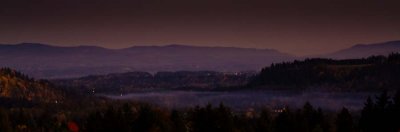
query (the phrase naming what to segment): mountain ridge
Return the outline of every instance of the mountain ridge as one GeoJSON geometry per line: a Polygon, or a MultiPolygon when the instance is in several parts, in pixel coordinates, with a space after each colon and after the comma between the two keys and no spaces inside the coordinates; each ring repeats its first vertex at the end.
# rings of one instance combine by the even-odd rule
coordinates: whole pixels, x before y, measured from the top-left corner
{"type": "Polygon", "coordinates": [[[111,50],[125,50],[139,48],[217,48],[236,49],[256,50],[265,51],[274,51],[292,55],[289,53],[282,52],[275,49],[265,48],[246,48],[242,47],[224,46],[202,46],[192,45],[180,44],[176,44],[156,45],[145,46],[139,45],[131,46],[124,48],[120,48],[116,49],[103,47],[99,46],[86,45],[70,46],[62,46],[54,45],[43,43],[31,43],[23,42],[25,43],[8,44],[0,43],[0,48],[5,47],[11,47],[15,46],[31,48],[43,47],[52,48],[93,48],[111,50]]]}
{"type": "Polygon", "coordinates": [[[37,43],[4,44],[0,44],[0,66],[5,67],[11,67],[28,74],[36,78],[62,78],[86,76],[92,74],[96,75],[101,74],[116,73],[138,71],[152,72],[165,71],[185,71],[183,70],[194,71],[205,70],[227,72],[250,71],[259,71],[263,67],[276,63],[295,60],[302,60],[306,58],[317,58],[350,59],[362,58],[374,55],[387,55],[391,53],[400,51],[400,40],[369,44],[358,44],[346,49],[327,54],[304,57],[300,57],[272,49],[241,48],[235,47],[222,47],[216,46],[212,47],[204,46],[194,46],[178,44],[172,44],[161,46],[134,46],[118,49],[112,49],[96,46],[72,46],[66,47],[37,43]]]}
{"type": "Polygon", "coordinates": [[[322,55],[323,58],[344,59],[351,59],[362,58],[367,57],[373,55],[387,55],[394,52],[399,52],[400,50],[400,40],[392,40],[394,41],[389,41],[377,43],[367,44],[357,44],[349,48],[343,49],[335,52],[322,55]]]}
{"type": "Polygon", "coordinates": [[[118,72],[141,71],[151,72],[164,71],[178,71],[183,70],[196,71],[201,70],[224,71],[241,71],[258,70],[264,66],[276,62],[291,60],[296,58],[289,54],[270,49],[239,48],[233,47],[205,47],[174,44],[163,46],[136,46],[120,49],[109,49],[100,47],[80,46],[65,47],[34,43],[23,43],[15,45],[0,45],[0,62],[1,66],[15,68],[36,78],[46,78],[75,77],[93,74],[104,74],[118,72]]]}

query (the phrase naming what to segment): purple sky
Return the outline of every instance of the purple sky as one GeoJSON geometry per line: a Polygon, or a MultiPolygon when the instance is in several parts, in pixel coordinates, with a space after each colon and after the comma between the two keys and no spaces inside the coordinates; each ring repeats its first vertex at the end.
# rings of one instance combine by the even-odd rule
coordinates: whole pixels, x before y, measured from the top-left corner
{"type": "Polygon", "coordinates": [[[331,52],[360,43],[373,43],[400,39],[400,0],[395,0],[0,0],[0,43],[37,42],[64,46],[87,45],[95,45],[110,48],[121,48],[139,45],[155,45],[182,44],[204,46],[225,46],[263,48],[270,48],[297,55],[307,55],[331,52]]]}

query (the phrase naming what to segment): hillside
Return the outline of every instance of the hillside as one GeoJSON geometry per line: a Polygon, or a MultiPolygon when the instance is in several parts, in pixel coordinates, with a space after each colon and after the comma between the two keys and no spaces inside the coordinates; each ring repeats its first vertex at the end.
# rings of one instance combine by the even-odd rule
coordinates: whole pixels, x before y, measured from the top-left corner
{"type": "Polygon", "coordinates": [[[391,90],[400,89],[400,54],[392,54],[388,56],[374,56],[363,59],[334,60],[330,59],[307,59],[303,61],[298,61],[283,63],[272,64],[271,66],[263,68],[263,70],[253,79],[249,85],[253,87],[264,88],[274,88],[298,90],[305,90],[310,88],[314,88],[314,90],[324,90],[347,91],[376,91],[384,89],[391,90]]]}
{"type": "Polygon", "coordinates": [[[14,70],[7,68],[1,68],[0,71],[0,97],[1,99],[12,100],[20,100],[32,102],[38,102],[53,103],[63,101],[64,97],[61,91],[53,87],[52,85],[45,81],[37,81],[22,74],[14,70]]]}
{"type": "Polygon", "coordinates": [[[338,59],[353,59],[366,57],[374,55],[388,55],[391,53],[396,52],[400,52],[400,41],[389,41],[387,42],[371,44],[358,44],[352,47],[345,49],[329,54],[321,56],[318,57],[320,57],[338,59]]]}
{"type": "Polygon", "coordinates": [[[246,85],[248,81],[255,73],[251,72],[231,73],[225,73],[210,71],[179,71],[177,72],[158,72],[154,74],[155,75],[145,72],[136,72],[118,73],[103,75],[94,75],[78,78],[65,79],[51,80],[54,84],[61,86],[65,86],[73,88],[79,88],[82,92],[87,93],[112,93],[123,94],[135,92],[139,91],[154,90],[154,89],[161,90],[172,90],[176,89],[191,90],[210,90],[221,87],[234,87],[246,85]]]}
{"type": "Polygon", "coordinates": [[[102,74],[137,71],[153,72],[164,71],[180,71],[184,70],[193,71],[205,70],[229,72],[256,70],[260,69],[264,66],[275,62],[279,62],[287,60],[293,60],[295,57],[274,50],[266,49],[254,49],[227,47],[202,47],[179,45],[157,46],[138,46],[122,49],[107,49],[99,47],[89,46],[67,47],[60,47],[41,44],[28,43],[13,45],[0,45],[0,66],[7,67],[11,67],[23,72],[36,78],[59,78],[78,77],[96,74],[102,74]]]}
{"type": "MultiPolygon", "coordinates": [[[[301,58],[270,49],[260,49],[227,47],[206,47],[190,46],[174,44],[165,46],[137,46],[121,49],[110,49],[92,46],[61,47],[35,43],[24,43],[20,44],[0,44],[0,67],[10,67],[16,69],[36,78],[52,79],[57,78],[72,78],[90,75],[99,75],[113,73],[122,73],[136,71],[150,72],[152,73],[160,71],[213,71],[228,72],[251,71],[259,71],[263,67],[275,63],[290,61],[301,58]]],[[[400,51],[400,41],[390,41],[386,42],[373,44],[361,44],[329,54],[312,56],[311,58],[353,59],[367,57],[373,55],[387,55],[391,53],[400,51]]]]}

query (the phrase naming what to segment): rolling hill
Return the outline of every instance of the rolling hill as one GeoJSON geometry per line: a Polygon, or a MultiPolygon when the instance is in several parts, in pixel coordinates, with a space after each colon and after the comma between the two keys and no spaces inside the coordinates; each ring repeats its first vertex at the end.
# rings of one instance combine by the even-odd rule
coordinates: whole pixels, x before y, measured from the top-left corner
{"type": "Polygon", "coordinates": [[[342,59],[350,59],[361,58],[370,56],[375,55],[387,55],[393,52],[400,52],[400,41],[389,41],[387,42],[371,44],[358,44],[349,48],[338,51],[330,54],[325,55],[321,56],[325,58],[342,59]]]}
{"type": "Polygon", "coordinates": [[[236,87],[245,85],[248,81],[255,73],[251,72],[231,73],[225,73],[210,71],[178,71],[176,72],[159,72],[152,74],[145,72],[138,72],[116,73],[104,75],[93,75],[77,78],[60,79],[56,80],[51,80],[52,83],[61,87],[66,87],[77,88],[83,93],[113,93],[122,94],[131,93],[139,91],[160,90],[211,90],[219,88],[230,87],[236,87]]]}
{"type": "Polygon", "coordinates": [[[14,45],[0,45],[0,66],[7,67],[12,67],[36,78],[57,78],[76,77],[97,74],[103,74],[136,71],[154,72],[163,71],[179,71],[183,70],[196,71],[203,70],[222,71],[226,72],[233,71],[240,71],[259,70],[264,66],[276,62],[292,60],[296,57],[274,50],[266,49],[254,49],[227,47],[202,47],[179,45],[157,46],[138,46],[122,49],[107,49],[99,47],[89,46],[67,47],[60,47],[41,44],[27,43],[14,45]]]}
{"type": "Polygon", "coordinates": [[[2,101],[0,102],[4,103],[4,100],[17,100],[21,101],[37,102],[54,103],[62,101],[64,98],[63,92],[59,89],[57,89],[50,84],[49,82],[45,81],[38,81],[28,77],[25,75],[17,71],[7,68],[1,68],[0,71],[0,97],[2,101]]]}
{"type": "MultiPolygon", "coordinates": [[[[99,75],[113,73],[119,73],[139,71],[154,73],[161,71],[211,71],[228,72],[251,71],[259,71],[263,67],[271,64],[306,58],[304,57],[297,57],[274,50],[270,49],[257,49],[229,47],[206,47],[190,46],[174,44],[165,46],[137,46],[121,49],[109,49],[93,46],[61,47],[35,43],[24,43],[20,44],[4,44],[0,45],[0,67],[10,67],[16,69],[36,78],[43,78],[47,79],[80,77],[90,75],[99,75]]],[[[312,56],[309,58],[353,59],[367,57],[373,55],[387,55],[391,53],[400,51],[400,41],[390,41],[386,42],[373,44],[361,44],[329,54],[312,56]]]]}
{"type": "Polygon", "coordinates": [[[306,60],[272,64],[271,66],[263,68],[259,74],[249,83],[249,86],[258,88],[273,89],[307,90],[318,91],[318,90],[325,91],[367,91],[394,90],[398,90],[400,86],[400,53],[395,54],[391,54],[387,56],[373,56],[361,59],[351,59],[339,60],[315,58],[306,60]]]}

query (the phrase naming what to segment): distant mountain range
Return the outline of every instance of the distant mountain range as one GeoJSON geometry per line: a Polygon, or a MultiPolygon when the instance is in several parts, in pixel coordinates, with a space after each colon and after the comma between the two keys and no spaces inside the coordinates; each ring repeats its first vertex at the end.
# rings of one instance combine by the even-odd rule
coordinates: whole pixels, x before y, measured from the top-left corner
{"type": "Polygon", "coordinates": [[[88,46],[68,47],[60,47],[41,44],[29,43],[12,45],[0,45],[0,67],[9,67],[14,68],[37,78],[55,78],[76,77],[94,74],[103,74],[120,72],[139,71],[153,72],[162,71],[170,71],[187,70],[191,71],[208,70],[229,72],[230,71],[240,71],[257,70],[274,62],[288,61],[296,58],[292,56],[275,50],[265,49],[256,49],[225,47],[200,47],[179,45],[157,46],[138,46],[122,49],[107,49],[99,47],[88,46]]]}
{"type": "Polygon", "coordinates": [[[387,55],[394,52],[400,52],[400,41],[391,41],[387,42],[372,44],[358,44],[352,47],[338,51],[333,53],[320,56],[319,57],[329,58],[338,59],[347,59],[364,58],[373,55],[387,55]]]}
{"type": "MultiPolygon", "coordinates": [[[[301,59],[306,57],[298,57],[270,49],[259,49],[226,47],[203,47],[179,45],[175,44],[166,46],[137,46],[121,49],[108,49],[100,47],[90,46],[62,47],[33,43],[24,43],[20,44],[6,44],[0,45],[0,67],[9,67],[14,68],[36,78],[62,78],[77,77],[95,74],[101,74],[116,73],[136,71],[154,72],[163,71],[182,71],[180,70],[193,71],[208,70],[225,72],[240,71],[258,71],[263,67],[268,66],[272,63],[276,63],[284,61],[290,61],[296,59],[301,59]]],[[[390,42],[368,45],[359,45],[330,54],[315,56],[318,57],[340,59],[367,57],[371,55],[385,55],[394,52],[400,51],[400,41],[392,41],[390,42]]]]}

